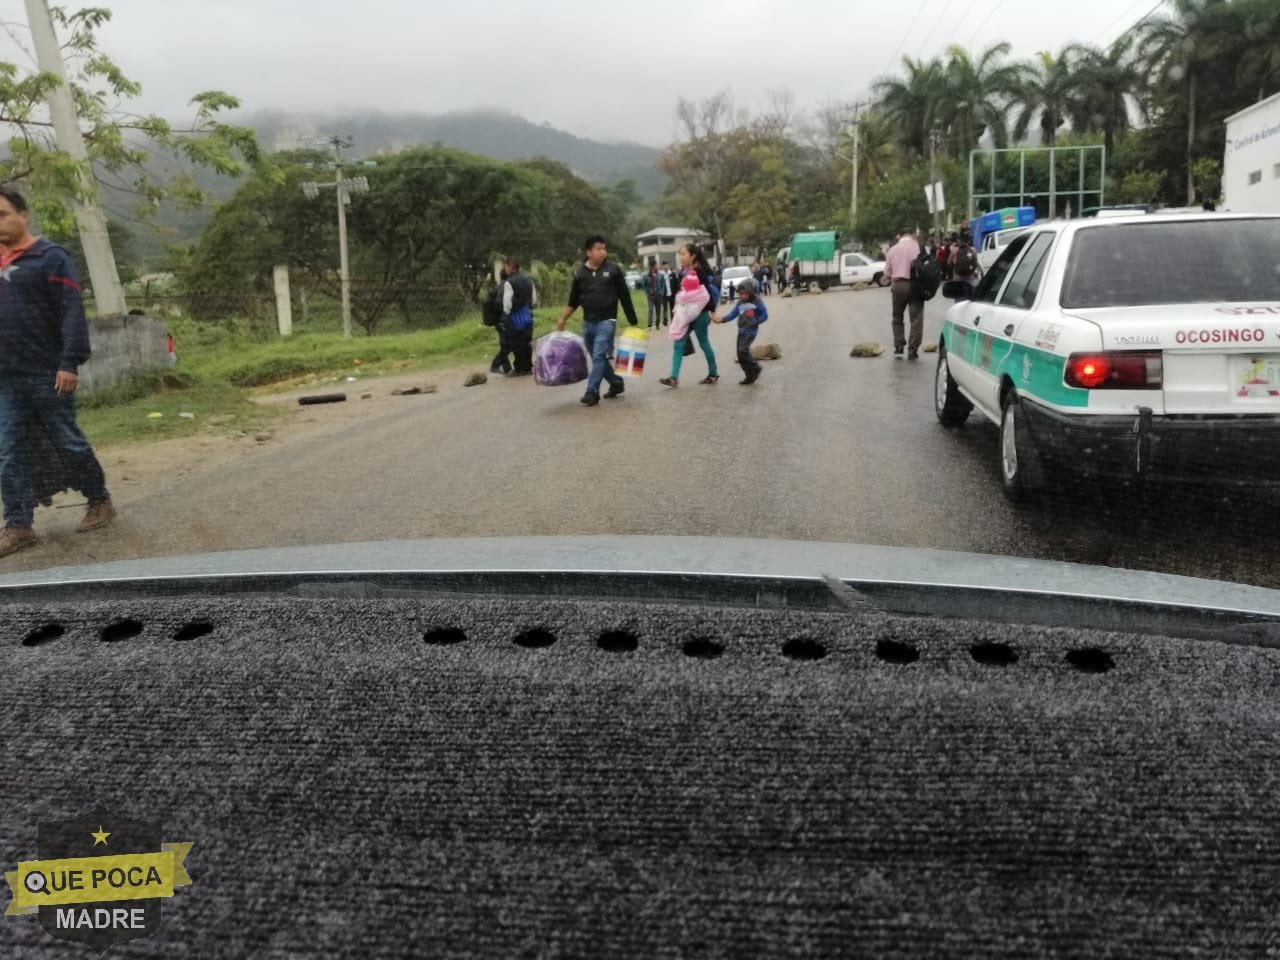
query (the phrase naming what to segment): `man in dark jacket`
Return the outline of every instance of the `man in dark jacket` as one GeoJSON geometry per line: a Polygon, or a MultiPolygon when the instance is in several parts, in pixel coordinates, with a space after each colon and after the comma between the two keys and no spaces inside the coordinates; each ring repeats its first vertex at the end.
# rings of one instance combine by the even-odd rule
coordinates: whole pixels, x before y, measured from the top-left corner
{"type": "Polygon", "coordinates": [[[509,339],[509,344],[514,356],[513,376],[526,376],[532,374],[532,337],[534,322],[532,310],[538,306],[537,290],[531,280],[520,272],[519,260],[510,256],[506,262],[506,280],[503,286],[502,302],[503,318],[509,339]]]}
{"type": "Polygon", "coordinates": [[[575,271],[571,286],[568,305],[557,323],[557,329],[563,332],[568,320],[580,306],[583,311],[583,335],[592,363],[585,394],[580,401],[587,406],[596,406],[600,401],[599,386],[606,379],[611,386],[605,397],[611,399],[621,397],[624,392],[624,381],[614,371],[609,359],[612,355],[619,304],[632,327],[639,324],[623,269],[607,259],[607,240],[601,235],[592,235],[584,243],[585,260],[575,271]]]}
{"type": "Polygon", "coordinates": [[[510,326],[503,311],[504,294],[507,278],[506,267],[500,271],[499,282],[489,294],[484,304],[485,324],[494,327],[498,340],[498,350],[490,364],[490,374],[509,374],[513,371],[511,333],[510,326]]]}
{"type": "Polygon", "coordinates": [[[79,529],[82,533],[108,525],[115,515],[100,462],[76,422],[74,395],[78,385],[78,367],[90,358],[89,331],[72,259],[64,249],[30,234],[30,216],[25,198],[13,188],[0,186],[0,494],[4,507],[5,528],[0,535],[0,557],[9,555],[36,543],[33,527],[36,492],[43,474],[57,471],[90,502],[79,529]],[[36,429],[46,434],[62,463],[36,462],[29,438],[36,429]]]}

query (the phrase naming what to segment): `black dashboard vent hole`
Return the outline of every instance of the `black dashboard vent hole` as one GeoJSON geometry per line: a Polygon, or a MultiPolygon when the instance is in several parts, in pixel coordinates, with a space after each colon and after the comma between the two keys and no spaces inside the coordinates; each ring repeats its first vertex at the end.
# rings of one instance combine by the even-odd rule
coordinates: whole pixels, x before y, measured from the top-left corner
{"type": "Polygon", "coordinates": [[[1106,651],[1098,648],[1082,648],[1069,651],[1066,656],[1066,661],[1081,672],[1096,674],[1106,672],[1114,668],[1115,664],[1113,657],[1106,651]]]}
{"type": "Polygon", "coordinates": [[[557,639],[554,633],[547,629],[539,627],[526,630],[515,637],[514,642],[519,646],[530,649],[546,649],[556,643],[557,639]]]}
{"type": "Polygon", "coordinates": [[[878,659],[887,663],[898,665],[905,665],[913,663],[919,660],[919,652],[917,648],[910,644],[892,640],[879,640],[876,646],[876,655],[878,659]]]}
{"type": "Polygon", "coordinates": [[[784,643],[782,650],[783,654],[790,659],[800,661],[815,661],[823,658],[828,654],[825,646],[817,641],[805,638],[793,638],[784,643]]]}
{"type": "Polygon", "coordinates": [[[1013,647],[1008,644],[996,642],[985,642],[972,645],[970,653],[974,661],[982,665],[1003,667],[1017,663],[1019,659],[1019,654],[1013,647]]]}
{"type": "Polygon", "coordinates": [[[31,647],[38,646],[58,639],[65,635],[66,629],[63,625],[56,623],[50,623],[41,626],[28,634],[22,641],[23,645],[31,647]]]}
{"type": "Polygon", "coordinates": [[[141,622],[133,619],[123,619],[110,624],[101,631],[101,640],[105,642],[119,642],[137,637],[143,632],[144,626],[141,622]]]}
{"type": "Polygon", "coordinates": [[[424,640],[427,644],[441,646],[452,645],[464,642],[467,638],[464,629],[453,627],[439,627],[427,631],[424,635],[424,640]]]}
{"type": "Polygon", "coordinates": [[[214,627],[212,623],[200,621],[201,622],[191,622],[185,625],[175,633],[173,640],[180,642],[185,642],[195,640],[209,635],[214,631],[214,627]]]}
{"type": "Polygon", "coordinates": [[[602,633],[597,641],[597,646],[602,650],[613,653],[622,653],[633,652],[638,648],[639,640],[634,633],[624,630],[614,630],[602,633]]]}
{"type": "Polygon", "coordinates": [[[697,659],[709,660],[717,658],[723,654],[724,648],[722,644],[707,638],[695,638],[684,643],[682,649],[686,656],[697,659]]]}

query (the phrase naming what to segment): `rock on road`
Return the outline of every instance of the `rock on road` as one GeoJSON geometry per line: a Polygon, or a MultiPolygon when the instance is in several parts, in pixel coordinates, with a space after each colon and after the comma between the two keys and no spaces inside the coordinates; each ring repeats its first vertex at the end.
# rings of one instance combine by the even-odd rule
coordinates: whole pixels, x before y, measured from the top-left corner
{"type": "MultiPolygon", "coordinates": [[[[462,375],[418,377],[442,384],[439,394],[393,398],[385,382],[365,381],[375,400],[299,409],[273,440],[236,458],[196,462],[170,482],[123,489],[105,457],[121,517],[111,530],[82,537],[71,533],[80,511],[39,511],[40,546],[0,562],[0,571],[229,549],[437,537],[594,534],[703,535],[821,540],[948,549],[1107,564],[1280,586],[1280,573],[1270,559],[1277,526],[1274,496],[1221,489],[1151,489],[1138,501],[1112,487],[1081,487],[1066,498],[1024,511],[1007,505],[998,486],[996,429],[975,415],[961,431],[942,430],[932,414],[933,353],[913,362],[892,357],[888,291],[873,289],[769,299],[770,316],[759,341],[780,343],[784,359],[766,363],[760,383],[743,388],[734,358],[735,325],[712,328],[723,379],[717,387],[698,384],[707,369],[702,354],[687,358],[678,390],[657,383],[669,371],[670,345],[665,336],[652,338],[646,374],[627,381],[626,397],[588,410],[578,403],[582,387],[544,388],[527,378],[462,389],[462,375]],[[850,358],[850,347],[860,340],[878,340],[888,348],[881,358],[850,358]]],[[[946,304],[940,297],[926,307],[926,341],[935,339],[946,304]]]]}

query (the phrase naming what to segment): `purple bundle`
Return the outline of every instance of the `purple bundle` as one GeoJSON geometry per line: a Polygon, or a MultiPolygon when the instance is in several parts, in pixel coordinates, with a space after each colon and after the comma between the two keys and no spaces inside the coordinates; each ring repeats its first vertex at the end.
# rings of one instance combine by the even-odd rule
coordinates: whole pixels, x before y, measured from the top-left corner
{"type": "Polygon", "coordinates": [[[568,332],[553,332],[537,340],[534,347],[534,374],[537,384],[553,386],[573,384],[584,380],[588,377],[590,359],[583,338],[568,332]]]}

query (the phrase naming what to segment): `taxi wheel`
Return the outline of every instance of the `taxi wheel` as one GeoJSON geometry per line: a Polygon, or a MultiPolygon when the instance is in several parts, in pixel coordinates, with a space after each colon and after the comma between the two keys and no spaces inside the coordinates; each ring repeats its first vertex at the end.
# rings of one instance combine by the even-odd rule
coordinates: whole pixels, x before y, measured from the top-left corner
{"type": "Polygon", "coordinates": [[[958,427],[964,424],[972,410],[972,405],[960,392],[950,373],[948,359],[945,344],[940,344],[935,379],[935,412],[940,423],[945,427],[958,427]]]}
{"type": "Polygon", "coordinates": [[[1045,475],[1043,460],[1027,428],[1022,406],[1015,391],[1011,390],[1005,396],[1002,406],[999,453],[1001,484],[1006,497],[1013,503],[1024,504],[1032,501],[1044,491],[1045,475]]]}

